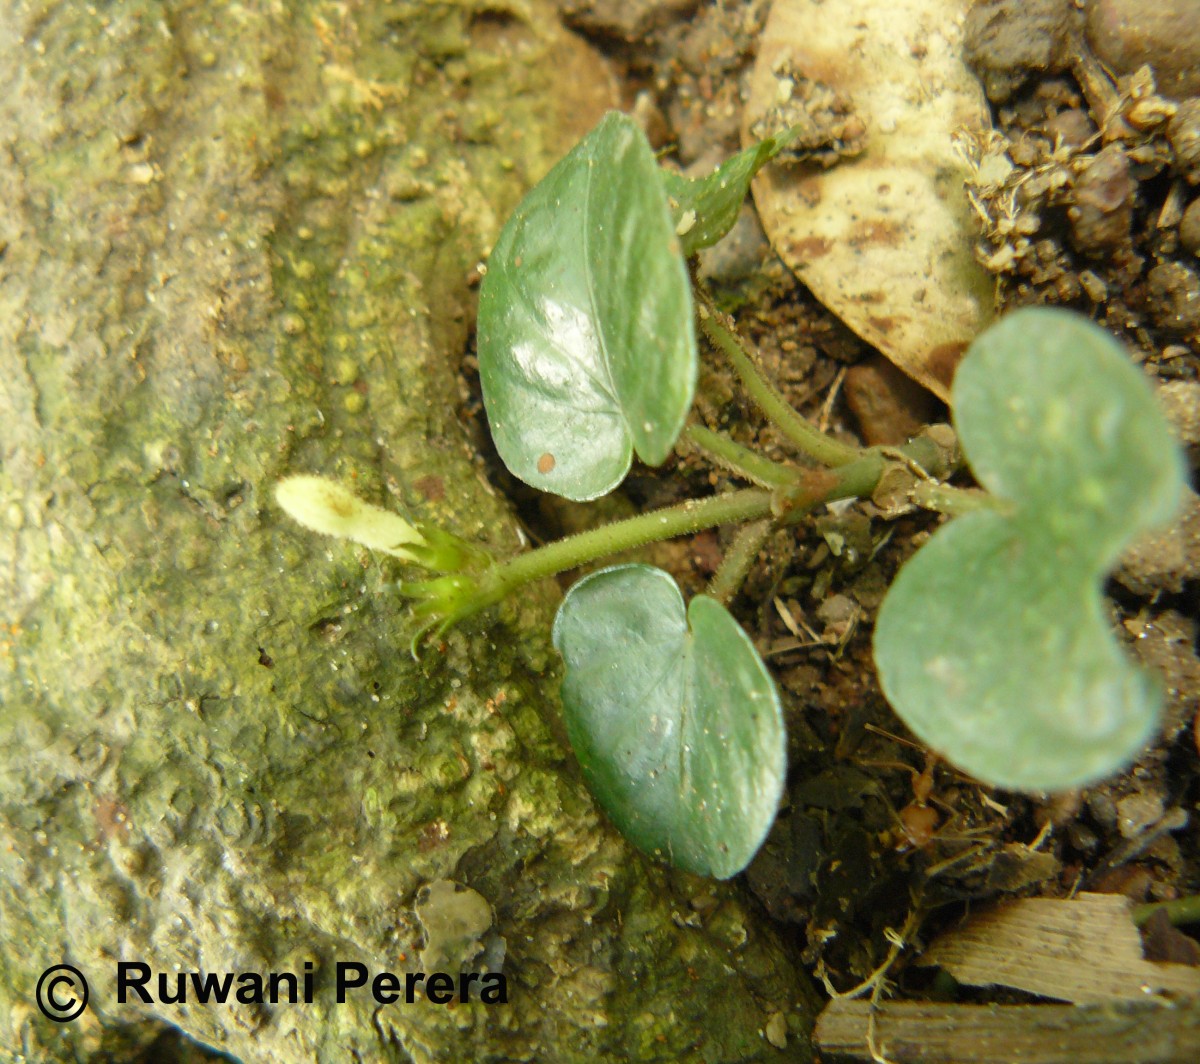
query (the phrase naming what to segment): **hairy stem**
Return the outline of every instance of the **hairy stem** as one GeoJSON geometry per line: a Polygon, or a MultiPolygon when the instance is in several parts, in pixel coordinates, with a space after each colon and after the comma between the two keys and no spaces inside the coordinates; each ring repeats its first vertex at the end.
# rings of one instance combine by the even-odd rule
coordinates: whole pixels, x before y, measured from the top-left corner
{"type": "MultiPolygon", "coordinates": [[[[889,457],[874,449],[862,453],[860,459],[836,469],[797,470],[791,483],[774,491],[747,489],[687,502],[580,533],[494,565],[477,576],[459,573],[424,581],[402,583],[401,592],[419,601],[417,612],[446,626],[496,603],[526,584],[633,548],[722,525],[755,522],[770,517],[783,524],[794,524],[818,504],[845,498],[870,496],[889,463],[889,457]]],[[[918,437],[894,453],[921,466],[933,476],[944,475],[941,452],[929,441],[918,437]]]]}
{"type": "Polygon", "coordinates": [[[455,588],[439,580],[402,584],[402,593],[424,600],[417,613],[442,617],[449,624],[498,602],[527,583],[637,547],[716,526],[757,520],[771,513],[773,493],[759,489],[747,489],[684,503],[609,524],[564,538],[495,565],[473,580],[470,589],[455,588]]]}
{"type": "Polygon", "coordinates": [[[912,490],[911,496],[913,503],[925,509],[954,516],[981,510],[996,510],[1002,512],[1010,507],[1006,502],[982,490],[957,488],[941,483],[930,481],[918,481],[912,490]]]}
{"type": "Polygon", "coordinates": [[[1193,895],[1165,902],[1143,904],[1134,907],[1132,913],[1133,922],[1139,927],[1143,926],[1157,910],[1162,909],[1166,911],[1169,921],[1174,925],[1186,925],[1200,923],[1200,896],[1193,895]]]}
{"type": "Polygon", "coordinates": [[[706,592],[726,607],[743,584],[755,559],[777,525],[773,520],[763,519],[747,525],[741,530],[723,559],[706,592]]]}
{"type": "Polygon", "coordinates": [[[838,467],[854,461],[862,456],[863,450],[844,444],[821,432],[795,411],[775,388],[760,372],[735,335],[721,323],[715,310],[701,305],[699,317],[702,329],[708,337],[727,357],[750,396],[781,433],[797,448],[825,466],[838,467]]]}
{"type": "Polygon", "coordinates": [[[684,430],[688,440],[731,471],[762,486],[777,487],[793,484],[797,481],[797,471],[768,459],[726,437],[703,426],[691,425],[684,430]]]}

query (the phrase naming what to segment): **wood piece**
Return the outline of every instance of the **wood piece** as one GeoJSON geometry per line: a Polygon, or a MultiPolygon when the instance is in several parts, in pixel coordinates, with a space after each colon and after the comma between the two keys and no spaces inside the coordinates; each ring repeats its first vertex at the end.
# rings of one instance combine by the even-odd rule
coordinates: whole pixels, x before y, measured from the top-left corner
{"type": "MultiPolygon", "coordinates": [[[[1200,1001],[1178,1006],[1145,1002],[1100,1006],[1041,1005],[947,1005],[934,1003],[904,1002],[882,1005],[876,1011],[872,1041],[877,1052],[893,1064],[1193,1064],[1200,1059],[1200,1001]]],[[[833,1000],[818,1019],[814,1038],[825,1064],[872,1060],[868,1043],[869,1001],[833,1000]]]]}

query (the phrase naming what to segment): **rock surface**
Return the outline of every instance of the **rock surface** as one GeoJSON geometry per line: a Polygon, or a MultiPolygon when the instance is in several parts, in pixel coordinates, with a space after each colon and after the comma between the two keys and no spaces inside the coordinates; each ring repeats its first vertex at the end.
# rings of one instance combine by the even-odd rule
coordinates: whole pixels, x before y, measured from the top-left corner
{"type": "Polygon", "coordinates": [[[557,0],[557,5],[567,23],[587,33],[615,38],[628,42],[634,42],[673,19],[692,11],[699,6],[699,0],[557,0]]]}
{"type": "Polygon", "coordinates": [[[1149,64],[1155,73],[1158,90],[1168,96],[1179,98],[1200,95],[1200,22],[1194,0],[1164,0],[1151,4],[1138,0],[1092,0],[1087,15],[1087,37],[1098,58],[1116,75],[1131,74],[1145,64],[1149,64]]]}
{"type": "Polygon", "coordinates": [[[488,490],[454,409],[471,312],[469,277],[519,196],[609,104],[602,71],[540,0],[525,5],[161,3],[139,0],[93,5],[0,1],[0,361],[0,518],[0,705],[0,1050],[29,1061],[165,1059],[145,1046],[170,1025],[243,1061],[805,1060],[812,999],[772,932],[748,913],[737,890],[670,875],[629,850],[595,809],[559,736],[549,629],[554,590],[540,587],[411,659],[411,616],[389,587],[399,571],[360,550],[305,534],[276,511],[270,488],[286,472],[320,472],[352,482],[359,494],[508,552],[519,542],[507,508],[488,490]],[[418,969],[439,919],[430,899],[462,897],[468,916],[437,957],[505,959],[508,1005],[377,1004],[364,992],[337,1005],[331,987],[337,960],[401,974],[418,969]],[[116,960],[145,961],[155,972],[316,972],[312,1005],[117,1003],[116,960]],[[33,987],[45,967],[70,962],[92,979],[89,1008],[74,1024],[51,1024],[34,1008],[33,987]],[[781,1012],[791,1025],[787,1054],[769,1046],[760,1031],[781,1012]]]}
{"type": "Polygon", "coordinates": [[[979,74],[990,100],[1004,102],[1034,73],[1059,71],[1069,64],[1071,39],[1079,24],[1079,15],[1071,0],[976,0],[967,16],[964,31],[964,54],[967,61],[979,74]]]}

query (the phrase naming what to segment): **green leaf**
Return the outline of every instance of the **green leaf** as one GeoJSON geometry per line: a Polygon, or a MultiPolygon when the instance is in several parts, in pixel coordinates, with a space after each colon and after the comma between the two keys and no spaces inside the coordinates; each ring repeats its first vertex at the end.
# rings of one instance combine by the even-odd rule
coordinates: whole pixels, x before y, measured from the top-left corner
{"type": "Polygon", "coordinates": [[[1100,583],[1124,545],[1140,531],[1167,520],[1176,509],[1184,481],[1184,461],[1147,382],[1112,338],[1082,317],[1060,310],[1026,309],[1010,315],[978,337],[960,366],[953,387],[955,423],[963,450],[979,482],[1010,507],[967,514],[942,527],[903,567],[880,609],[873,645],[881,686],[899,715],[920,739],[987,784],[1043,792],[1084,785],[1116,772],[1133,758],[1155,728],[1162,698],[1153,680],[1130,662],[1109,628],[1100,583]]]}
{"type": "Polygon", "coordinates": [[[1107,570],[1125,544],[1138,532],[1167,522],[1178,508],[1185,472],[1183,457],[1145,376],[1110,335],[1078,314],[1047,308],[1026,308],[1009,315],[977,337],[954,379],[952,394],[955,423],[964,452],[980,485],[1017,505],[1017,519],[1030,535],[1047,536],[1070,554],[1085,553],[1079,564],[1107,570]]]}
{"type": "Polygon", "coordinates": [[[1109,630],[1096,577],[1074,565],[1056,572],[1056,556],[1043,554],[1010,520],[991,512],[960,516],[939,531],[902,569],[881,607],[875,633],[875,658],[884,693],[913,733],[958,766],[984,782],[1013,789],[1039,791],[1063,789],[1102,779],[1128,761],[1148,738],[1156,722],[1158,697],[1147,677],[1127,661],[1109,630]]]}
{"type": "Polygon", "coordinates": [[[490,258],[481,290],[478,323],[480,375],[491,431],[503,461],[516,476],[535,487],[576,500],[592,499],[609,491],[625,477],[633,452],[649,464],[661,464],[670,454],[690,408],[697,376],[697,355],[690,284],[652,151],[639,127],[626,116],[612,112],[531,191],[506,224],[490,258]]]}
{"type": "Polygon", "coordinates": [[[736,221],[754,175],[796,137],[799,128],[792,127],[734,155],[705,178],[689,179],[675,172],[663,169],[661,173],[670,204],[676,232],[679,236],[684,255],[688,256],[717,242],[730,231],[736,221]]]}
{"type": "Polygon", "coordinates": [[[747,635],[716,600],[698,595],[686,609],[672,578],[662,571],[645,565],[621,565],[588,576],[572,587],[556,616],[552,639],[566,662],[563,696],[568,734],[592,792],[622,833],[634,844],[687,870],[724,879],[742,870],[760,846],[774,820],[785,777],[785,736],[780,704],[772,680],[747,635]]]}

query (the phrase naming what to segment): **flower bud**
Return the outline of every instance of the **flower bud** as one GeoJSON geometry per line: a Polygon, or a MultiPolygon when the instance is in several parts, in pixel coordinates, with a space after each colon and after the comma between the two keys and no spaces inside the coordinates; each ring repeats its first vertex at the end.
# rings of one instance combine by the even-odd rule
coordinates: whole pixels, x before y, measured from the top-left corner
{"type": "Polygon", "coordinates": [[[284,479],[276,485],[276,501],[289,516],[312,531],[354,541],[375,550],[417,563],[418,559],[411,548],[427,547],[426,540],[414,526],[398,515],[363,501],[332,480],[312,475],[296,475],[284,479]]]}

